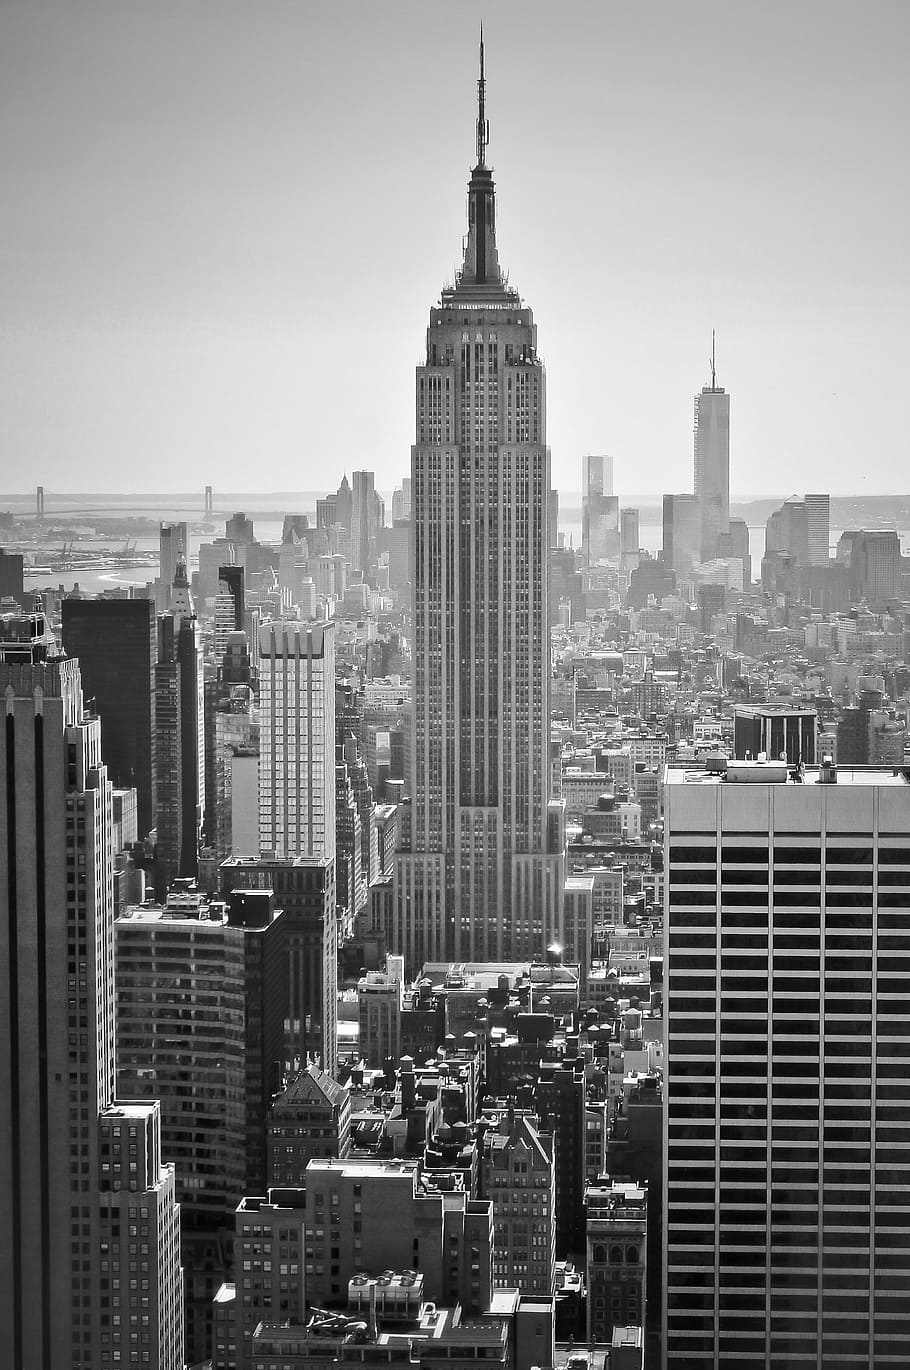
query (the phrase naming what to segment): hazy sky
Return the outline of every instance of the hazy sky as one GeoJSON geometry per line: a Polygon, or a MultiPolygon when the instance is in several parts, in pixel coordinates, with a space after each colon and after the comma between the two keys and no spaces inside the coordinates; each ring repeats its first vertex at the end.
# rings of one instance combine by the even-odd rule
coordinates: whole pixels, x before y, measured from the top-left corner
{"type": "Polygon", "coordinates": [[[839,493],[907,491],[907,454],[910,41],[909,0],[789,0],[459,4],[285,0],[1,0],[0,22],[0,488],[144,490],[325,488],[355,467],[374,467],[381,489],[407,474],[413,430],[414,367],[421,355],[429,308],[460,259],[474,132],[477,30],[483,16],[500,256],[535,315],[548,376],[548,430],[556,485],[577,491],[583,451],[613,453],[619,494],[692,488],[692,395],[707,380],[711,330],[717,328],[718,382],[732,392],[733,496],[829,489],[839,493]]]}

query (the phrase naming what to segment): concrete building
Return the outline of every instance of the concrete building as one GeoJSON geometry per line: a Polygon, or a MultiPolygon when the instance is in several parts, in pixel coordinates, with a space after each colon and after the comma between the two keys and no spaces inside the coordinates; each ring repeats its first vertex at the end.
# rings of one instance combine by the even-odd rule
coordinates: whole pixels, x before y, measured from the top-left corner
{"type": "Polygon", "coordinates": [[[186,1224],[205,1223],[213,1216],[223,1220],[246,1190],[264,1187],[266,1176],[266,1119],[272,1097],[281,1080],[287,989],[284,967],[282,914],[268,894],[241,892],[230,907],[207,903],[198,891],[177,889],[165,905],[127,909],[115,922],[119,1064],[118,1085],[124,1098],[162,1097],[162,1126],[169,1154],[178,1160],[178,1191],[186,1224]]]}
{"type": "Polygon", "coordinates": [[[349,1091],[316,1066],[310,1065],[296,1076],[273,1100],[267,1121],[268,1182],[270,1187],[286,1188],[304,1185],[305,1172],[310,1159],[345,1159],[351,1149],[351,1108],[349,1091]]]}
{"type": "Polygon", "coordinates": [[[586,1236],[587,1336],[589,1343],[610,1343],[616,1327],[643,1326],[645,1321],[647,1286],[647,1187],[632,1183],[611,1182],[605,1176],[600,1182],[588,1185],[585,1192],[586,1236]]]}
{"type": "Polygon", "coordinates": [[[799,707],[788,702],[776,703],[772,702],[762,705],[736,704],[734,714],[734,754],[737,759],[756,758],[763,752],[770,761],[784,757],[791,766],[802,764],[814,765],[817,759],[817,713],[815,708],[799,707]]]}
{"type": "Polygon", "coordinates": [[[486,162],[487,124],[483,115],[484,83],[481,75],[476,162],[468,190],[468,228],[462,269],[430,313],[425,360],[416,370],[416,442],[412,449],[414,678],[410,848],[396,860],[397,914],[392,950],[403,952],[412,971],[427,959],[494,959],[543,951],[546,926],[555,926],[562,889],[561,856],[548,847],[549,635],[547,593],[549,454],[546,444],[545,381],[532,314],[503,276],[496,251],[494,182],[486,162]]]}
{"type": "Polygon", "coordinates": [[[805,769],[797,781],[780,763],[730,762],[721,773],[668,767],[665,791],[666,1003],[667,1022],[663,1272],[665,1365],[696,1368],[785,1363],[794,1367],[886,1367],[906,1361],[905,1306],[910,1279],[910,1231],[901,1217],[907,1158],[905,1085],[910,1059],[905,1023],[910,964],[906,957],[906,910],[910,878],[910,788],[903,772],[826,766],[805,769]]]}
{"type": "Polygon", "coordinates": [[[383,1066],[387,1058],[397,1062],[401,1054],[401,1019],[404,990],[404,962],[402,956],[388,956],[386,971],[370,971],[359,979],[357,987],[360,1055],[368,1066],[377,1068],[383,1066]]]}
{"type": "Polygon", "coordinates": [[[125,1099],[160,1098],[164,1148],[174,1159],[181,1212],[188,1358],[195,1362],[207,1355],[220,1232],[244,1192],[264,1187],[266,1176],[266,1119],[271,1097],[280,1084],[287,992],[280,913],[268,896],[241,896],[229,912],[221,905],[208,906],[197,891],[177,890],[165,907],[130,909],[115,922],[117,991],[118,1087],[125,1099]]]}
{"type": "Polygon", "coordinates": [[[554,1288],[556,1252],[556,1196],[553,1134],[540,1130],[537,1119],[511,1109],[499,1120],[499,1126],[484,1134],[480,1173],[480,1193],[492,1203],[494,1239],[493,1281],[496,1287],[516,1288],[524,1294],[550,1297],[554,1288]]]}
{"type": "Polygon", "coordinates": [[[315,1060],[334,1078],[337,1064],[337,929],[334,860],[326,857],[308,856],[257,859],[237,856],[228,859],[220,866],[221,896],[227,900],[233,891],[246,889],[272,891],[283,914],[284,955],[288,981],[285,1062],[288,1072],[296,1072],[315,1060]]]}
{"type": "Polygon", "coordinates": [[[416,1162],[313,1160],[306,1172],[307,1237],[306,1274],[308,1302],[325,1308],[346,1298],[350,1278],[359,1273],[378,1274],[385,1270],[421,1270],[427,1297],[447,1307],[459,1302],[465,1311],[486,1311],[492,1295],[492,1212],[490,1202],[472,1199],[461,1189],[435,1189],[427,1172],[420,1174],[416,1162]]]}
{"type": "Polygon", "coordinates": [[[559,943],[566,963],[579,966],[580,983],[585,983],[590,972],[594,931],[596,923],[596,880],[590,872],[585,873],[567,876],[564,884],[563,913],[562,925],[559,931],[559,943]]]}
{"type": "Polygon", "coordinates": [[[260,694],[260,756],[259,779],[260,813],[260,851],[275,857],[309,856],[335,858],[335,732],[334,623],[317,624],[282,621],[262,623],[258,634],[260,694]]]}
{"type": "Polygon", "coordinates": [[[143,1363],[178,1370],[184,1366],[179,1224],[173,1168],[162,1163],[158,1103],[121,1104],[115,1093],[112,796],[102,751],[101,723],[84,710],[78,661],[48,658],[38,643],[23,660],[0,659],[0,686],[5,698],[5,726],[0,735],[0,816],[4,877],[0,882],[0,1000],[5,1029],[0,1036],[0,1200],[0,1364],[23,1370],[98,1370],[143,1363]],[[142,1261],[142,1282],[126,1277],[142,1261]]]}
{"type": "Polygon", "coordinates": [[[248,1370],[253,1364],[253,1337],[258,1325],[265,1320],[299,1325],[305,1323],[307,1308],[305,1266],[306,1224],[306,1192],[302,1187],[271,1188],[264,1196],[246,1196],[240,1202],[234,1214],[234,1282],[222,1284],[213,1301],[212,1364],[215,1370],[248,1370]]]}
{"type": "Polygon", "coordinates": [[[581,1059],[564,1058],[558,1061],[541,1061],[534,1093],[535,1107],[543,1128],[553,1134],[555,1139],[556,1187],[556,1251],[558,1258],[563,1259],[571,1253],[580,1257],[585,1248],[584,1203],[585,1114],[586,1097],[584,1063],[581,1059]]]}

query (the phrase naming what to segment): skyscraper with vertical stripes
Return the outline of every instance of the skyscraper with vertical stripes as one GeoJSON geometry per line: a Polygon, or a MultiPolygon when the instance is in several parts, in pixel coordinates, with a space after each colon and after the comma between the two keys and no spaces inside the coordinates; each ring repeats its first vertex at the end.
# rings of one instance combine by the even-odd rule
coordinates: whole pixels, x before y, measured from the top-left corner
{"type": "Polygon", "coordinates": [[[907,1365],[908,1299],[910,1295],[910,1143],[906,1127],[910,1102],[910,930],[910,787],[905,769],[823,765],[798,768],[784,762],[728,761],[725,769],[669,766],[665,776],[666,1012],[663,1228],[663,1364],[666,1370],[880,1370],[907,1365]]]}
{"type": "Polygon", "coordinates": [[[160,1161],[160,1106],[156,1103],[121,1103],[115,1099],[112,790],[102,758],[100,720],[84,711],[78,661],[53,656],[23,633],[19,651],[5,647],[0,660],[0,692],[4,701],[0,746],[0,1233],[0,1364],[21,1370],[90,1370],[147,1363],[168,1370],[183,1367],[183,1310],[174,1170],[160,1161]]]}
{"type": "Polygon", "coordinates": [[[547,581],[549,454],[546,444],[545,378],[533,316],[500,268],[496,239],[494,181],[486,160],[488,130],[481,40],[476,159],[468,190],[468,227],[462,269],[430,312],[425,355],[416,375],[416,438],[411,459],[413,628],[414,651],[410,847],[399,856],[392,944],[414,968],[427,958],[493,959],[539,952],[556,932],[562,889],[562,863],[558,816],[550,813],[548,784],[549,640],[547,581]]]}

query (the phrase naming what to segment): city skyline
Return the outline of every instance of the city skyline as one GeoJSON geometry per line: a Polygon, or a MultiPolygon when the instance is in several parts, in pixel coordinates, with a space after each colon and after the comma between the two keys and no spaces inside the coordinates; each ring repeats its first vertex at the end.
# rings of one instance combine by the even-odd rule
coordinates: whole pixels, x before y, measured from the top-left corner
{"type": "Polygon", "coordinates": [[[424,6],[194,0],[193,5],[11,0],[0,20],[0,124],[6,112],[12,189],[0,371],[11,379],[3,472],[31,492],[0,499],[0,1109],[0,1361],[21,1370],[260,1370],[311,1365],[326,1370],[749,1370],[903,1365],[909,1314],[910,634],[910,494],[872,495],[873,482],[897,479],[906,291],[899,85],[902,11],[834,3],[547,7],[502,0],[492,15],[424,6]],[[742,502],[755,471],[776,494],[742,502]],[[155,481],[193,493],[136,495],[155,481]]]}
{"type": "MultiPolygon", "coordinates": [[[[368,465],[384,490],[404,473],[411,433],[412,318],[438,286],[439,260],[456,265],[471,91],[458,76],[471,67],[481,9],[472,6],[454,31],[442,10],[290,7],[166,6],[130,11],[92,2],[73,15],[60,5],[6,8],[2,110],[12,135],[3,155],[13,210],[6,224],[5,374],[11,378],[4,465],[32,470],[47,485],[137,486],[153,461],[163,485],[214,479],[238,489],[265,463],[280,488],[306,487],[330,450],[340,469],[368,465]],[[348,331],[335,322],[362,308],[364,280],[383,289],[380,325],[392,388],[364,362],[352,396],[348,331]],[[452,100],[435,99],[441,51],[452,77],[452,100]],[[409,169],[388,212],[388,190],[402,158],[409,169]]],[[[684,14],[664,5],[649,14],[576,6],[559,26],[541,8],[500,6],[485,18],[506,266],[531,296],[546,331],[554,485],[574,491],[584,451],[610,452],[622,492],[626,472],[648,470],[651,492],[681,488],[691,455],[691,395],[709,379],[710,329],[718,330],[717,379],[736,400],[730,471],[734,496],[788,492],[795,464],[803,486],[847,494],[893,490],[901,443],[896,400],[904,367],[907,270],[899,239],[908,189],[895,175],[907,98],[900,70],[909,16],[901,5],[877,4],[874,24],[849,6],[804,4],[795,8],[698,5],[684,14]]]]}

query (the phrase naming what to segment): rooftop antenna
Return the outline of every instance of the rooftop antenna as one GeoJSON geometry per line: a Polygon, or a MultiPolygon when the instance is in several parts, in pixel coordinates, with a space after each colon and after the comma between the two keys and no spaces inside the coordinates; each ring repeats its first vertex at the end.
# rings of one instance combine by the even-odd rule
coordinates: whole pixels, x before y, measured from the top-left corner
{"type": "Polygon", "coordinates": [[[489,124],[485,117],[485,88],[483,27],[481,21],[480,32],[480,46],[479,51],[480,73],[478,83],[477,152],[477,164],[480,168],[485,166],[485,151],[489,141],[489,124]]]}
{"type": "Polygon", "coordinates": [[[711,366],[711,373],[712,379],[711,386],[712,390],[716,390],[715,337],[715,330],[712,328],[712,343],[711,366]]]}

